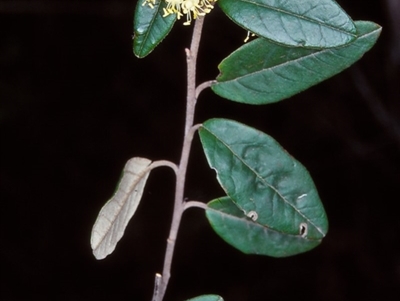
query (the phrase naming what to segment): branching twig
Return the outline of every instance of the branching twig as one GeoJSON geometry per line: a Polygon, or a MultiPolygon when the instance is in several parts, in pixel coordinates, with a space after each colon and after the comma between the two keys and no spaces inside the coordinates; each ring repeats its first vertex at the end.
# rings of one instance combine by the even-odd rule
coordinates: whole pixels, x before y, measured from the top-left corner
{"type": "Polygon", "coordinates": [[[201,35],[202,30],[204,21],[204,17],[199,17],[196,21],[194,27],[192,39],[190,49],[185,49],[186,53],[187,67],[187,102],[185,128],[185,136],[193,124],[194,116],[196,101],[196,67],[197,57],[201,35]]]}
{"type": "Polygon", "coordinates": [[[201,17],[196,20],[193,33],[190,49],[186,49],[187,67],[187,92],[186,115],[184,139],[180,161],[177,172],[175,194],[174,209],[169,236],[167,242],[167,246],[164,261],[163,272],[160,280],[156,278],[156,284],[160,282],[159,288],[155,287],[153,294],[153,301],[162,301],[164,297],[169,280],[172,261],[175,244],[176,239],[181,219],[185,206],[183,199],[186,173],[189,155],[193,137],[194,134],[200,125],[193,126],[194,116],[196,101],[196,62],[204,19],[205,18],[201,17]]]}
{"type": "Polygon", "coordinates": [[[200,208],[206,210],[208,208],[207,204],[203,203],[204,202],[195,201],[191,200],[193,201],[188,201],[185,203],[184,210],[194,207],[200,208]]]}
{"type": "Polygon", "coordinates": [[[209,80],[211,81],[207,81],[201,84],[197,87],[195,91],[196,95],[196,99],[197,99],[200,93],[205,89],[209,87],[211,87],[211,85],[215,82],[217,81],[214,80],[209,80]]]}
{"type": "Polygon", "coordinates": [[[149,165],[149,169],[153,169],[155,168],[164,166],[169,167],[174,170],[175,174],[179,173],[178,172],[178,167],[175,163],[165,160],[160,160],[152,162],[150,166],[149,165]]]}

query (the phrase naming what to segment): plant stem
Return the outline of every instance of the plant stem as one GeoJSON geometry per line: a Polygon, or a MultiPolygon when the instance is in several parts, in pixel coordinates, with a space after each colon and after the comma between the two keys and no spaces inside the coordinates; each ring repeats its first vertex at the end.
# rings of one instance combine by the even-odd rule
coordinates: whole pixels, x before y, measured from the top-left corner
{"type": "Polygon", "coordinates": [[[212,84],[216,82],[216,80],[209,80],[211,81],[207,81],[197,86],[196,91],[196,99],[197,99],[200,93],[205,89],[212,86],[212,84]]]}
{"type": "Polygon", "coordinates": [[[185,49],[186,53],[187,69],[187,94],[185,130],[185,135],[187,134],[190,128],[193,124],[195,110],[196,100],[197,102],[196,93],[196,67],[197,57],[201,35],[202,30],[204,22],[204,17],[200,17],[196,19],[194,27],[190,49],[185,49]]]}
{"type": "Polygon", "coordinates": [[[153,301],[161,301],[163,300],[170,277],[170,273],[174,249],[177,235],[182,215],[185,207],[184,198],[184,190],[188,160],[193,137],[194,134],[200,125],[193,126],[196,101],[196,62],[204,19],[203,17],[199,17],[195,22],[190,49],[185,49],[187,65],[187,92],[186,113],[184,138],[180,162],[178,168],[176,180],[174,208],[170,231],[167,241],[167,246],[164,261],[163,271],[160,285],[155,286],[153,294],[153,301]]]}
{"type": "Polygon", "coordinates": [[[185,203],[184,210],[194,207],[200,208],[206,210],[208,208],[207,204],[203,203],[204,202],[194,201],[188,201],[185,203]]]}

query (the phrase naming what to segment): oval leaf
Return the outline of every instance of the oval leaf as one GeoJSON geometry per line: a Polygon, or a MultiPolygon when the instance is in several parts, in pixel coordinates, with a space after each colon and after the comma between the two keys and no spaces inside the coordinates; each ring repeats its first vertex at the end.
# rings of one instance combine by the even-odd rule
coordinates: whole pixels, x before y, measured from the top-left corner
{"type": "Polygon", "coordinates": [[[137,57],[142,58],[148,55],[168,34],[174,25],[176,18],[176,14],[172,14],[166,17],[163,17],[163,9],[167,5],[165,1],[158,1],[154,4],[154,8],[152,8],[147,4],[143,4],[145,0],[139,0],[136,7],[134,18],[134,31],[133,52],[137,57]]]}
{"type": "Polygon", "coordinates": [[[314,184],[307,170],[296,160],[292,157],[271,137],[257,130],[234,121],[223,119],[212,119],[205,122],[199,130],[201,141],[210,167],[216,170],[218,181],[226,193],[243,214],[259,224],[282,235],[302,237],[312,241],[319,241],[327,234],[328,224],[325,212],[314,184]]]}
{"type": "Polygon", "coordinates": [[[222,97],[235,101],[250,104],[266,104],[276,102],[292,96],[339,73],[360,59],[376,42],[381,31],[381,27],[375,23],[363,21],[356,22],[358,30],[358,36],[355,41],[342,47],[318,50],[312,49],[287,47],[270,42],[264,39],[257,39],[243,46],[222,61],[219,66],[220,74],[217,78],[217,82],[213,84],[212,89],[215,93],[222,97]]]}
{"type": "Polygon", "coordinates": [[[312,239],[307,236],[306,229],[304,225],[297,235],[290,234],[285,232],[272,229],[268,226],[258,222],[258,218],[246,215],[239,208],[229,197],[224,197],[212,201],[208,203],[209,209],[206,210],[206,216],[215,232],[228,243],[242,252],[246,254],[252,254],[265,255],[275,257],[285,257],[294,255],[308,251],[317,246],[321,241],[321,239],[312,239]]]}
{"type": "Polygon", "coordinates": [[[217,295],[204,295],[200,296],[186,300],[187,301],[223,301],[225,300],[221,297],[217,295]]]}
{"type": "Polygon", "coordinates": [[[118,242],[122,237],[129,221],[135,212],[141,199],[144,187],[149,175],[151,161],[145,158],[136,157],[129,160],[124,167],[123,175],[119,183],[116,191],[113,197],[105,204],[101,210],[93,227],[91,237],[91,246],[95,257],[100,260],[113,252],[118,242]]]}
{"type": "Polygon", "coordinates": [[[352,41],[355,37],[356,30],[352,21],[340,6],[335,1],[329,0],[294,0],[290,1],[284,0],[218,0],[219,5],[224,12],[230,18],[239,25],[257,35],[286,45],[323,48],[339,46],[352,41]]]}

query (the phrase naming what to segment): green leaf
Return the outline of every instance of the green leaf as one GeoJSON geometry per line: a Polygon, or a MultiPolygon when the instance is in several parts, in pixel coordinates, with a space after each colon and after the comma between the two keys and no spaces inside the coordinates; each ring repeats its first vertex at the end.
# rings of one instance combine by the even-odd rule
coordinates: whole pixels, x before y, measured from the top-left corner
{"type": "Polygon", "coordinates": [[[292,157],[271,137],[255,129],[231,120],[223,119],[210,119],[203,124],[199,131],[200,138],[210,167],[217,171],[217,179],[229,198],[210,203],[211,210],[207,210],[207,215],[216,232],[234,246],[243,252],[261,254],[279,257],[292,255],[306,251],[319,244],[322,238],[326,235],[328,228],[328,223],[324,209],[314,184],[307,170],[296,160],[292,157]],[[238,243],[234,243],[238,233],[244,234],[247,230],[247,237],[242,240],[236,239],[238,243]],[[262,242],[267,237],[270,241],[262,242]]]}
{"type": "Polygon", "coordinates": [[[217,295],[203,295],[193,298],[186,300],[189,301],[223,301],[225,300],[221,297],[217,295]]]}
{"type": "Polygon", "coordinates": [[[357,21],[358,36],[355,41],[344,46],[335,48],[316,50],[297,47],[287,47],[273,43],[264,39],[257,39],[243,46],[222,61],[219,66],[220,74],[217,78],[217,82],[212,85],[212,90],[222,97],[235,101],[250,104],[267,104],[282,100],[294,95],[339,73],[357,61],[376,43],[381,31],[381,27],[375,23],[363,21],[357,21]]]}
{"type": "Polygon", "coordinates": [[[221,0],[217,1],[222,10],[237,24],[261,37],[267,38],[286,45],[323,48],[339,46],[347,43],[354,39],[356,30],[352,21],[340,6],[335,1],[329,0],[221,0]]]}
{"type": "Polygon", "coordinates": [[[321,240],[318,240],[305,238],[300,235],[294,235],[271,229],[268,225],[264,225],[257,222],[246,216],[229,197],[224,197],[212,201],[208,203],[209,209],[206,210],[206,216],[215,232],[229,244],[246,254],[252,254],[265,255],[275,257],[285,257],[294,255],[308,251],[320,244],[321,240]]]}
{"type": "Polygon", "coordinates": [[[102,208],[93,227],[91,237],[91,246],[95,257],[99,260],[104,258],[113,252],[118,242],[122,237],[129,221],[134,214],[140,202],[147,179],[151,170],[150,166],[151,161],[145,158],[138,157],[134,157],[127,162],[124,168],[122,177],[119,183],[116,191],[114,195],[102,208]]]}
{"type": "Polygon", "coordinates": [[[148,4],[143,5],[144,0],[139,0],[136,6],[134,18],[134,31],[133,52],[137,57],[142,58],[148,55],[168,34],[174,25],[176,18],[176,14],[172,14],[166,17],[163,17],[163,9],[167,5],[165,1],[157,1],[153,9],[148,4]]]}

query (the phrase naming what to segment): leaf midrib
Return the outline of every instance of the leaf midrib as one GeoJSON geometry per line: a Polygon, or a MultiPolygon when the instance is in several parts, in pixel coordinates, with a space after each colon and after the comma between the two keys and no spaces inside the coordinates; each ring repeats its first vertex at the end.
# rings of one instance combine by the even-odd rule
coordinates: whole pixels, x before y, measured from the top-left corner
{"type": "MultiPolygon", "coordinates": [[[[157,7],[154,7],[154,9],[155,13],[153,15],[144,35],[143,36],[143,41],[140,46],[139,48],[140,50],[140,55],[143,57],[150,53],[145,50],[142,49],[148,48],[148,42],[151,30],[149,30],[150,27],[151,29],[154,25],[158,15],[162,9],[161,5],[162,3],[160,0],[157,7]],[[144,55],[143,56],[143,51],[146,54],[144,55]]],[[[157,46],[160,42],[161,41],[158,41],[155,46],[157,46]]],[[[150,51],[151,52],[155,47],[150,51]]],[[[172,27],[173,26],[171,26],[170,31],[172,27]]],[[[165,21],[164,24],[166,23],[165,21]]]]}
{"type": "MultiPolygon", "coordinates": [[[[281,194],[276,188],[266,181],[250,166],[237,154],[231,149],[232,148],[207,128],[205,128],[203,124],[203,128],[207,130],[210,134],[214,136],[216,140],[220,141],[225,147],[229,149],[233,155],[239,159],[242,163],[245,166],[259,178],[263,183],[264,184],[269,187],[278,194],[279,197],[287,204],[291,207],[302,217],[308,222],[324,236],[325,236],[325,233],[318,227],[306,216],[302,213],[281,194]]],[[[228,191],[226,191],[229,196],[232,200],[236,205],[236,203],[233,198],[229,195],[228,191]]]]}
{"type": "Polygon", "coordinates": [[[280,9],[279,8],[268,5],[247,0],[241,0],[239,1],[243,2],[257,6],[264,7],[264,8],[284,14],[296,17],[307,21],[311,23],[317,24],[324,27],[329,28],[335,31],[341,32],[353,37],[357,37],[357,34],[352,32],[347,31],[337,27],[324,23],[318,22],[317,20],[313,19],[310,18],[303,15],[296,14],[292,12],[280,9]]]}
{"type": "MultiPolygon", "coordinates": [[[[376,30],[370,32],[360,36],[354,41],[348,44],[338,47],[316,50],[316,52],[314,52],[305,56],[302,56],[292,60],[286,61],[268,68],[258,70],[251,73],[249,73],[224,81],[218,81],[213,85],[224,84],[236,81],[262,73],[269,71],[274,72],[275,69],[283,68],[287,65],[296,63],[300,63],[301,61],[309,58],[313,56],[317,57],[326,53],[332,52],[334,55],[334,50],[335,50],[351,46],[353,44],[369,36],[374,34],[376,30]]],[[[222,75],[223,71],[221,68],[221,73],[222,75]]]]}

